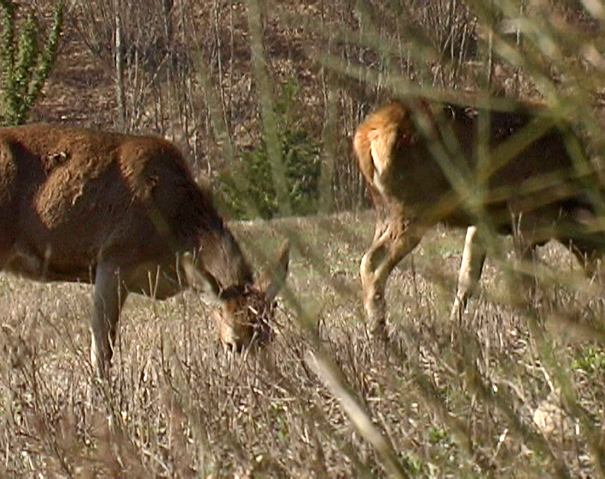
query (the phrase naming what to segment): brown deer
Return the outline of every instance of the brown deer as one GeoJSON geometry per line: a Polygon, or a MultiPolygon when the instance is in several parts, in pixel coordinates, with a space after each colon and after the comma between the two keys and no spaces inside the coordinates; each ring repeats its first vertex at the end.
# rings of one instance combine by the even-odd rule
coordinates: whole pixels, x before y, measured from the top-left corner
{"type": "Polygon", "coordinates": [[[597,172],[593,170],[569,124],[551,115],[542,106],[518,103],[506,109],[472,109],[412,98],[405,101],[397,101],[371,114],[356,130],[353,146],[377,214],[374,240],[360,264],[365,310],[375,335],[384,335],[386,322],[385,286],[391,271],[418,243],[427,230],[439,222],[468,229],[455,302],[452,315],[461,314],[480,277],[485,255],[485,246],[480,233],[493,231],[500,234],[518,232],[520,253],[524,259],[531,255],[535,247],[553,239],[561,241],[578,257],[591,273],[605,246],[605,234],[598,227],[598,211],[601,195],[597,172]]]}
{"type": "Polygon", "coordinates": [[[168,298],[190,286],[220,301],[222,307],[215,317],[222,341],[239,349],[251,343],[255,337],[261,343],[271,338],[270,320],[273,313],[274,299],[285,280],[288,264],[288,247],[284,246],[274,269],[256,284],[251,269],[235,239],[213,206],[210,192],[197,186],[182,155],[174,145],[159,138],[129,135],[50,125],[31,125],[0,129],[0,269],[36,280],[86,282],[94,283],[91,329],[91,360],[98,374],[105,377],[111,359],[120,311],[129,293],[142,293],[157,299],[168,298]]]}

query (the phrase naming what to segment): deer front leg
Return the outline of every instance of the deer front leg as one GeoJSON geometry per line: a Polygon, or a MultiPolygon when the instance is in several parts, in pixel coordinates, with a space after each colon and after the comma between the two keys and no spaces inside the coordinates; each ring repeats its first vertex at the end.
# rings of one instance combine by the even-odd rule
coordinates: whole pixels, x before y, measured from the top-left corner
{"type": "Polygon", "coordinates": [[[100,263],[97,267],[95,281],[91,327],[91,362],[96,373],[101,378],[107,378],[108,370],[112,355],[115,342],[118,321],[121,308],[128,294],[121,285],[118,268],[110,264],[100,263]]]}
{"type": "Polygon", "coordinates": [[[450,316],[451,320],[461,320],[463,314],[466,308],[469,298],[474,292],[479,281],[486,256],[486,252],[478,234],[477,226],[470,226],[467,230],[463,255],[458,281],[456,296],[450,316]]]}
{"type": "Polygon", "coordinates": [[[599,273],[599,264],[603,259],[605,252],[605,235],[602,228],[601,219],[594,213],[587,208],[579,207],[571,212],[570,216],[569,225],[560,226],[557,228],[565,234],[558,234],[556,238],[571,251],[583,267],[587,277],[592,278],[599,273]]]}
{"type": "Polygon", "coordinates": [[[421,234],[408,228],[396,228],[390,223],[379,236],[378,231],[374,241],[367,253],[363,257],[360,268],[364,302],[364,307],[370,328],[371,336],[386,338],[386,312],[385,289],[388,278],[394,267],[408,254],[413,250],[420,240],[421,234]]]}
{"type": "MultiPolygon", "coordinates": [[[[585,248],[585,245],[579,245],[574,242],[568,241],[566,245],[568,248],[574,255],[582,266],[586,277],[592,278],[599,274],[599,264],[603,259],[603,254],[598,247],[592,247],[592,244],[585,248]]],[[[605,238],[600,238],[600,244],[605,245],[605,238]]]]}

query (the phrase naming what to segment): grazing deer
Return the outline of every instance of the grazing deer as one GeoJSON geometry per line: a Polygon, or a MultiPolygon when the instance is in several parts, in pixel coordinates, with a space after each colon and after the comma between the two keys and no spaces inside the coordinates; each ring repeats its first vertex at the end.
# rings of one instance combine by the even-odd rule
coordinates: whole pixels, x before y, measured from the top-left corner
{"type": "Polygon", "coordinates": [[[427,230],[439,222],[468,228],[453,314],[461,314],[479,279],[485,256],[485,248],[480,235],[482,228],[502,234],[519,231],[522,241],[521,252],[524,257],[531,256],[534,247],[555,238],[564,244],[592,271],[605,246],[605,235],[598,228],[594,201],[601,191],[597,178],[568,124],[549,115],[543,107],[517,103],[509,111],[479,110],[429,102],[415,98],[405,102],[397,101],[371,114],[356,130],[353,146],[377,213],[377,220],[373,242],[360,264],[365,310],[375,335],[384,335],[386,322],[385,286],[391,271],[418,243],[427,230]]]}
{"type": "Polygon", "coordinates": [[[209,192],[197,186],[179,150],[172,144],[161,139],[49,125],[30,125],[0,129],[0,269],[39,281],[65,281],[94,283],[91,329],[91,360],[98,374],[105,377],[112,354],[120,311],[129,293],[142,293],[157,299],[168,298],[189,287],[202,291],[221,302],[222,308],[215,316],[221,340],[239,349],[256,338],[261,342],[270,338],[274,299],[285,280],[288,264],[288,247],[284,247],[273,271],[255,284],[252,270],[233,236],[215,209],[209,192]]]}

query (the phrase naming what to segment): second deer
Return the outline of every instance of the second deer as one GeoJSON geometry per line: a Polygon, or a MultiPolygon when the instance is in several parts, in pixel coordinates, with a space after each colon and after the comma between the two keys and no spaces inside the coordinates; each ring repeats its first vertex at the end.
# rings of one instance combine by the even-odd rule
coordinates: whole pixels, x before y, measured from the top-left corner
{"type": "Polygon", "coordinates": [[[386,320],[385,289],[391,270],[412,251],[426,232],[438,223],[468,228],[453,314],[460,314],[479,280],[486,252],[480,233],[487,230],[502,234],[519,233],[521,254],[526,258],[531,255],[535,247],[555,238],[569,248],[592,273],[605,248],[605,235],[598,225],[602,187],[569,123],[552,115],[543,107],[520,103],[513,104],[502,110],[466,108],[413,98],[396,101],[371,114],[356,130],[353,146],[376,211],[377,219],[373,242],[360,263],[365,311],[375,334],[384,335],[386,320]]]}

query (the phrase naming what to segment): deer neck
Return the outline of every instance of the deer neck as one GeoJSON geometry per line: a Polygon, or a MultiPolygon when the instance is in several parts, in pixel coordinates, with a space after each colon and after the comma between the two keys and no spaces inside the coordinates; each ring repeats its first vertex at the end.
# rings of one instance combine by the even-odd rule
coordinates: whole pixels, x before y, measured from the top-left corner
{"type": "Polygon", "coordinates": [[[203,235],[198,249],[199,253],[199,262],[218,282],[221,289],[224,290],[236,286],[245,286],[250,285],[254,282],[254,278],[252,270],[249,264],[246,260],[238,244],[230,231],[224,225],[220,230],[213,232],[209,235],[203,235]]]}

